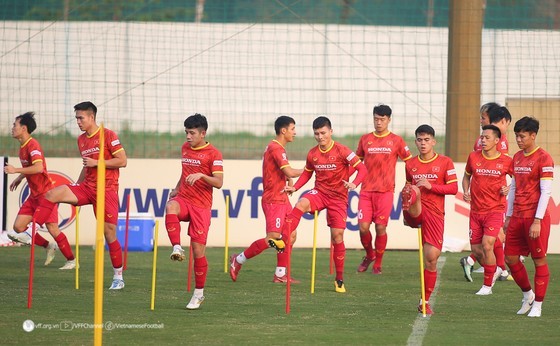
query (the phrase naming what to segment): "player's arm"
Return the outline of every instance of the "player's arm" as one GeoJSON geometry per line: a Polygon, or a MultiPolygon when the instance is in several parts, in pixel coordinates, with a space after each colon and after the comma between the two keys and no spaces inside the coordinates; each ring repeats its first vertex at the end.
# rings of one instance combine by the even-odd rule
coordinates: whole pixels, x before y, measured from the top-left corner
{"type": "Polygon", "coordinates": [[[467,202],[470,202],[471,200],[470,195],[470,191],[471,175],[469,175],[466,171],[465,173],[462,180],[463,196],[463,200],[467,202]]]}
{"type": "Polygon", "coordinates": [[[86,167],[84,166],[81,171],[79,176],[77,180],[77,183],[81,183],[85,178],[86,174],[86,167]]]}
{"type": "Polygon", "coordinates": [[[41,160],[35,160],[31,166],[18,168],[13,166],[14,165],[7,164],[4,168],[4,172],[8,174],[13,174],[17,173],[27,175],[39,174],[43,172],[43,161],[41,160]]]}
{"type": "MultiPolygon", "coordinates": [[[[110,159],[104,161],[107,169],[115,169],[122,168],[126,167],[127,163],[127,157],[124,149],[121,149],[112,154],[114,156],[110,159]]],[[[97,167],[99,160],[94,159],[89,157],[83,157],[83,163],[84,167],[97,167]]]]}
{"type": "Polygon", "coordinates": [[[343,181],[345,187],[350,190],[353,190],[359,186],[363,180],[367,175],[368,171],[366,167],[360,159],[354,166],[352,166],[356,171],[357,169],[358,173],[355,178],[352,182],[343,181]]]}
{"type": "Polygon", "coordinates": [[[313,171],[306,168],[303,171],[303,172],[297,181],[293,186],[287,186],[280,192],[290,193],[294,192],[298,190],[302,187],[309,181],[312,176],[313,171]]]}
{"type": "Polygon", "coordinates": [[[552,190],[552,179],[540,179],[540,195],[533,223],[530,227],[529,232],[529,237],[534,239],[540,236],[541,225],[541,221],[544,216],[548,205],[552,190]]]}
{"type": "Polygon", "coordinates": [[[20,174],[10,185],[10,191],[14,191],[19,185],[23,180],[25,177],[25,175],[24,174],[20,174]]]}
{"type": "Polygon", "coordinates": [[[507,196],[507,206],[506,215],[503,227],[505,233],[506,232],[509,225],[510,217],[512,216],[513,212],[513,207],[516,189],[516,182],[514,177],[512,177],[511,183],[509,187],[509,192],[507,196]]]}
{"type": "Polygon", "coordinates": [[[127,157],[126,153],[124,149],[121,149],[113,153],[113,157],[110,159],[105,161],[106,168],[111,169],[115,169],[122,168],[126,167],[127,163],[127,157]]]}
{"type": "Polygon", "coordinates": [[[288,165],[286,166],[281,168],[282,171],[287,178],[295,178],[300,177],[304,170],[302,169],[295,169],[288,165]]]}

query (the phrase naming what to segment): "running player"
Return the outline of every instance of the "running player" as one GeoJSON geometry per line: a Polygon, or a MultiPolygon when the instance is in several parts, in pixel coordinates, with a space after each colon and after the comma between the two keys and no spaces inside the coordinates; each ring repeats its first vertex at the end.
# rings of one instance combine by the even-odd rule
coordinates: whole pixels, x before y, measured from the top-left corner
{"type": "MultiPolygon", "coordinates": [[[[437,263],[443,245],[445,204],[445,195],[455,195],[458,190],[456,172],[452,160],[445,156],[437,154],[434,150],[436,142],[434,129],[428,125],[421,125],[415,130],[416,142],[419,154],[406,162],[405,166],[406,174],[406,183],[401,195],[405,224],[413,228],[422,227],[422,237],[424,260],[424,267],[426,310],[426,314],[431,315],[433,312],[428,302],[437,280],[437,263]]],[[[419,302],[418,311],[422,313],[422,301],[419,302]]]]}
{"type": "MultiPolygon", "coordinates": [[[[507,156],[509,148],[507,137],[507,130],[511,121],[511,115],[507,108],[503,107],[496,103],[485,103],[480,110],[480,121],[481,127],[492,124],[498,127],[502,135],[496,149],[507,156]]],[[[494,244],[494,253],[498,267],[501,271],[499,280],[507,280],[509,276],[505,263],[503,243],[505,235],[501,228],[494,244]]],[[[470,282],[473,281],[472,277],[473,267],[477,260],[475,255],[472,253],[469,256],[460,258],[460,265],[462,266],[465,279],[470,282]]],[[[482,151],[482,147],[481,136],[476,141],[473,148],[474,151],[482,151]]],[[[506,203],[504,199],[504,208],[506,203]]]]}
{"type": "Polygon", "coordinates": [[[223,182],[223,161],[221,152],[205,140],[208,124],[206,117],[197,113],[186,118],[184,125],[186,136],[186,141],[182,147],[182,172],[175,188],[171,191],[169,200],[166,205],[165,223],[169,238],[174,248],[170,257],[172,261],[183,261],[185,257],[184,251],[181,246],[180,234],[181,230],[180,221],[189,221],[188,234],[191,238],[191,246],[194,257],[195,289],[192,297],[186,308],[190,310],[198,309],[204,300],[204,289],[208,268],[208,264],[205,252],[208,234],[211,221],[211,210],[213,198],[213,188],[221,189],[223,182]]]}
{"type": "MultiPolygon", "coordinates": [[[[270,246],[278,249],[276,271],[273,278],[273,283],[287,283],[286,269],[288,252],[284,251],[285,243],[280,240],[285,219],[292,208],[287,195],[282,192],[288,181],[301,175],[304,169],[295,169],[290,166],[285,149],[286,145],[294,140],[296,135],[295,120],[288,116],[279,116],[274,123],[276,135],[275,139],[269,142],[264,152],[262,169],[263,185],[262,206],[266,221],[266,237],[256,240],[245,250],[239,254],[234,254],[230,259],[230,277],[235,282],[242,266],[247,260],[260,254],[270,246]]],[[[298,283],[298,281],[290,278],[292,283],[298,283]]],[[[290,242],[291,246],[295,242],[295,237],[290,242]]]]}
{"type": "Polygon", "coordinates": [[[348,190],[353,190],[360,184],[367,174],[367,169],[355,153],[345,146],[336,142],[332,138],[332,126],[328,117],[320,116],[313,121],[314,136],[318,145],[310,150],[307,156],[305,168],[303,173],[294,186],[285,186],[284,191],[288,193],[292,193],[300,189],[312,176],[315,171],[315,187],[302,196],[286,219],[283,231],[283,237],[291,236],[295,232],[303,213],[319,211],[327,208],[327,223],[330,228],[332,241],[334,248],[334,261],[336,270],[335,291],[339,293],[346,292],[343,280],[345,255],[344,232],[346,225],[348,202],[348,190]],[[349,183],[350,169],[358,170],[357,175],[353,181],[349,183]]]}
{"type": "MultiPolygon", "coordinates": [[[[14,191],[21,182],[26,178],[30,191],[30,195],[22,205],[14,222],[13,231],[8,232],[8,236],[11,240],[26,244],[30,244],[30,238],[23,238],[22,234],[26,229],[28,224],[32,222],[34,210],[37,208],[39,199],[49,190],[53,188],[53,183],[48,174],[46,162],[43,151],[38,141],[30,136],[37,127],[33,112],[28,112],[16,117],[12,129],[12,137],[20,142],[19,156],[22,167],[17,168],[7,163],[3,171],[8,174],[20,173],[18,177],[10,184],[10,191],[14,191]]],[[[61,232],[58,226],[58,208],[55,206],[46,221],[45,226],[58,245],[60,250],[68,261],[60,269],[66,270],[75,268],[75,259],[65,234],[61,232]]],[[[49,265],[54,258],[57,245],[50,243],[37,232],[35,236],[35,244],[44,247],[47,253],[45,265],[49,265]]]]}
{"type": "Polygon", "coordinates": [[[358,272],[365,272],[371,263],[375,261],[373,265],[372,274],[382,274],[382,261],[388,238],[386,231],[393,204],[393,199],[395,184],[395,168],[398,157],[405,161],[412,157],[408,147],[402,138],[388,130],[391,119],[392,109],[386,105],[376,105],[373,110],[373,119],[375,131],[362,136],[359,142],[356,154],[362,159],[368,170],[368,175],[361,186],[358,208],[358,215],[360,235],[360,239],[366,253],[357,269],[358,272]],[[370,225],[374,221],[376,234],[375,241],[375,251],[372,245],[372,235],[370,231],[370,225]]]}
{"type": "Polygon", "coordinates": [[[539,130],[539,121],[532,117],[525,116],[516,122],[514,128],[517,144],[520,150],[514,155],[512,163],[513,176],[508,196],[508,206],[504,228],[506,232],[506,244],[505,248],[506,262],[516,283],[521,289],[523,293],[522,305],[516,314],[524,314],[529,312],[528,317],[541,317],[542,303],[545,297],[550,275],[546,257],[550,232],[550,215],[547,209],[551,193],[554,170],[554,163],[552,157],[543,149],[536,144],[536,137],[539,130]],[[534,293],[531,287],[525,266],[519,259],[520,255],[526,256],[530,254],[535,266],[534,293]]]}
{"type": "MultiPolygon", "coordinates": [[[[79,206],[92,204],[96,215],[98,166],[100,147],[100,128],[96,122],[97,107],[91,102],[85,101],[74,106],[76,122],[78,126],[83,133],[78,137],[77,142],[82,158],[83,167],[76,184],[62,185],[54,188],[47,192],[44,197],[40,199],[38,208],[34,212],[36,223],[42,224],[47,220],[58,203],[65,203],[79,206]]],[[[122,250],[116,234],[118,218],[118,181],[120,173],[120,168],[126,167],[127,157],[124,149],[116,133],[104,127],[104,159],[106,167],[105,180],[105,196],[104,235],[109,251],[114,273],[110,290],[122,290],[125,285],[123,278],[122,262],[122,250]]]]}
{"type": "Polygon", "coordinates": [[[482,151],[473,151],[468,158],[462,183],[464,200],[471,203],[469,224],[470,234],[470,241],[473,252],[479,262],[484,268],[484,283],[482,287],[476,294],[481,295],[487,295],[492,294],[492,287],[496,279],[500,276],[502,269],[496,265],[494,245],[497,240],[498,234],[503,225],[507,190],[506,174],[511,175],[511,157],[499,152],[496,147],[502,136],[500,129],[493,125],[484,125],[481,137],[482,151]]]}

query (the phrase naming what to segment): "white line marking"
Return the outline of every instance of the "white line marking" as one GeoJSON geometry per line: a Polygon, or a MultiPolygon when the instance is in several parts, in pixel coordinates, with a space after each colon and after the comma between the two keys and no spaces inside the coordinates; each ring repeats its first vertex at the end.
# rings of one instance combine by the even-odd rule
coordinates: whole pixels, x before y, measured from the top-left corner
{"type": "MultiPolygon", "coordinates": [[[[407,345],[412,346],[421,346],[424,337],[426,333],[428,328],[428,324],[430,320],[430,316],[424,317],[420,313],[415,321],[413,327],[412,331],[407,341],[407,345]]],[[[438,279],[435,286],[430,298],[430,305],[432,308],[435,306],[436,298],[441,278],[441,271],[446,261],[446,257],[441,256],[438,260],[437,265],[437,271],[438,279]]]]}

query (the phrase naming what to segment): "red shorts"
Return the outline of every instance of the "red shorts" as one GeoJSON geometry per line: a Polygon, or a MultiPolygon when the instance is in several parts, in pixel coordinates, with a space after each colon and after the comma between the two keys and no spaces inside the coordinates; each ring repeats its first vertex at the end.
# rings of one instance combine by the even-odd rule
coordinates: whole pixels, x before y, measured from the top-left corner
{"type": "Polygon", "coordinates": [[[470,244],[482,244],[482,240],[483,236],[497,237],[499,232],[503,225],[504,217],[504,212],[493,212],[484,214],[476,213],[471,211],[469,221],[469,232],[470,244]]]}
{"type": "MultiPolygon", "coordinates": [[[[20,208],[18,215],[22,215],[33,216],[35,210],[39,205],[39,198],[35,197],[29,196],[20,208]]],[[[58,224],[58,205],[56,204],[53,209],[51,215],[47,218],[46,223],[53,223],[58,224]]]]}
{"type": "Polygon", "coordinates": [[[376,224],[387,226],[393,205],[393,197],[394,193],[390,191],[388,192],[360,191],[358,207],[358,219],[359,223],[366,223],[370,224],[373,222],[376,224]]]}
{"type": "MultiPolygon", "coordinates": [[[[93,206],[94,214],[97,215],[97,191],[83,184],[70,184],[72,185],[67,185],[75,196],[77,197],[78,201],[76,205],[79,206],[90,204],[93,206]]],[[[111,189],[106,189],[105,194],[105,222],[112,224],[117,225],[118,221],[118,216],[119,204],[117,192],[111,189]]]]}
{"type": "Polygon", "coordinates": [[[266,222],[266,232],[269,233],[271,232],[282,233],[282,229],[285,221],[286,216],[292,211],[292,207],[289,203],[283,204],[276,204],[266,203],[262,202],[261,204],[265,216],[266,222]]]}
{"type": "Polygon", "coordinates": [[[206,245],[209,229],[211,222],[211,209],[201,208],[195,206],[191,204],[184,198],[179,197],[175,197],[169,200],[174,201],[178,203],[180,207],[180,211],[178,217],[180,221],[189,222],[188,234],[191,238],[191,241],[201,244],[206,245]]]}
{"type": "Polygon", "coordinates": [[[345,200],[333,199],[314,189],[304,194],[301,198],[309,199],[311,206],[310,214],[327,208],[327,224],[330,228],[345,229],[346,225],[348,202],[345,200]]]}
{"type": "Polygon", "coordinates": [[[510,219],[508,227],[506,231],[506,243],[504,252],[506,256],[515,256],[520,255],[527,256],[530,254],[532,258],[542,258],[546,256],[550,231],[550,216],[547,212],[541,222],[541,227],[540,236],[535,239],[529,238],[529,229],[534,220],[533,218],[521,218],[513,216],[510,219]]]}
{"type": "Polygon", "coordinates": [[[432,245],[440,250],[442,249],[443,242],[444,226],[444,219],[430,212],[425,209],[423,209],[421,213],[418,217],[412,217],[407,211],[403,211],[403,216],[409,226],[413,228],[422,228],[422,242],[423,244],[427,243],[432,245]]]}

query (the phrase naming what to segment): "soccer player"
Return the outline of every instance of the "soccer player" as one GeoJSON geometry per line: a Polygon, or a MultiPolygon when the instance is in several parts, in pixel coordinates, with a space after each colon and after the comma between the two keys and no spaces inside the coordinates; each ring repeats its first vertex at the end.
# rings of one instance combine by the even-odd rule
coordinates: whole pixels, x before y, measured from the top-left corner
{"type": "Polygon", "coordinates": [[[334,246],[334,261],[336,270],[335,291],[339,293],[346,293],[343,280],[345,255],[344,232],[346,225],[348,202],[348,190],[353,190],[360,184],[367,174],[367,169],[355,153],[345,146],[336,142],[332,138],[333,129],[330,121],[327,117],[321,116],[313,120],[314,137],[318,144],[308,152],[306,163],[303,173],[294,186],[285,186],[284,191],[288,193],[292,193],[300,189],[312,176],[315,171],[315,187],[300,198],[286,219],[283,231],[283,237],[291,236],[296,229],[304,212],[320,211],[327,208],[327,222],[331,232],[331,240],[334,246]],[[357,176],[349,183],[350,171],[357,170],[357,176]]]}
{"type": "Polygon", "coordinates": [[[497,266],[494,245],[497,240],[498,234],[503,225],[505,209],[505,197],[508,191],[506,178],[507,174],[511,175],[511,157],[499,152],[496,147],[502,136],[500,129],[493,125],[484,125],[481,137],[482,151],[473,151],[468,158],[462,183],[464,193],[462,198],[471,204],[469,226],[471,247],[477,259],[484,269],[484,283],[482,287],[476,294],[481,295],[492,295],[492,287],[496,279],[500,276],[502,269],[497,266]]]}
{"type": "MultiPolygon", "coordinates": [[[[434,129],[428,125],[421,125],[415,131],[415,142],[420,154],[405,162],[406,182],[401,195],[405,224],[413,228],[422,227],[422,237],[424,260],[424,266],[426,315],[434,314],[428,301],[434,289],[437,278],[437,261],[441,253],[444,231],[445,195],[455,195],[458,190],[456,172],[452,160],[445,156],[437,154],[434,150],[436,142],[434,129]]],[[[417,310],[422,313],[422,303],[421,299],[417,310]]]]}
{"type": "MultiPolygon", "coordinates": [[[[495,103],[485,103],[480,110],[480,121],[481,127],[491,124],[497,126],[502,134],[499,142],[496,147],[498,151],[508,156],[509,147],[507,137],[507,130],[512,119],[510,113],[507,108],[495,103]]],[[[501,280],[506,280],[509,276],[505,263],[503,243],[505,236],[503,229],[500,229],[498,236],[494,244],[494,253],[497,264],[501,271],[499,278],[501,280]]],[[[468,256],[460,259],[460,265],[462,266],[465,278],[469,282],[473,282],[472,275],[473,267],[477,260],[475,255],[472,253],[468,256]]],[[[473,151],[482,151],[482,144],[480,135],[473,147],[473,151]]],[[[506,203],[504,199],[504,208],[506,203]]]]}
{"type": "MultiPolygon", "coordinates": [[[[291,167],[286,154],[285,146],[294,140],[296,134],[294,118],[286,116],[279,116],[274,123],[276,137],[266,147],[263,157],[262,173],[263,181],[263,193],[261,202],[266,221],[266,237],[256,240],[243,252],[230,258],[230,277],[235,282],[242,266],[247,260],[260,254],[270,246],[278,249],[276,271],[273,278],[273,283],[287,283],[286,269],[288,252],[284,251],[285,244],[281,239],[284,222],[286,217],[292,208],[287,195],[282,192],[287,182],[302,175],[303,169],[295,169],[291,167]]],[[[290,240],[290,245],[294,244],[295,238],[290,240]]],[[[298,283],[298,281],[290,278],[292,283],[298,283]]]]}
{"type": "MultiPolygon", "coordinates": [[[[12,129],[12,137],[20,142],[19,156],[22,167],[17,168],[7,163],[4,169],[5,174],[20,174],[10,185],[10,191],[14,191],[24,178],[27,179],[30,191],[30,195],[20,208],[13,227],[14,231],[8,232],[8,237],[14,241],[29,244],[29,239],[24,239],[20,234],[26,230],[28,224],[32,222],[34,209],[38,206],[39,198],[43,197],[46,192],[53,188],[53,183],[48,174],[46,160],[39,142],[30,135],[37,127],[33,112],[28,112],[16,117],[12,129]]],[[[60,269],[66,270],[75,268],[75,259],[65,234],[61,232],[58,226],[58,210],[56,205],[46,220],[45,226],[58,245],[60,250],[68,261],[60,269]]],[[[35,236],[35,244],[44,247],[47,253],[45,265],[49,265],[54,258],[57,245],[48,241],[36,231],[35,236]]]]}
{"type": "Polygon", "coordinates": [[[512,163],[513,176],[508,196],[508,207],[504,227],[506,234],[506,244],[505,248],[506,262],[516,283],[521,289],[523,293],[522,305],[517,314],[524,314],[529,312],[528,317],[540,317],[549,279],[549,270],[546,257],[550,232],[550,215],[547,208],[551,193],[554,168],[553,158],[543,149],[536,144],[536,138],[539,128],[539,121],[533,117],[525,116],[516,122],[514,128],[516,141],[520,150],[514,155],[512,163]],[[525,266],[519,259],[519,255],[526,256],[530,254],[535,266],[534,293],[532,289],[525,266]]]}
{"type": "Polygon", "coordinates": [[[90,100],[76,104],[74,108],[76,121],[79,128],[83,133],[78,137],[77,142],[82,158],[83,167],[76,184],[62,185],[54,188],[47,192],[44,197],[40,199],[39,206],[35,211],[35,218],[37,223],[44,223],[52,212],[57,203],[65,203],[79,206],[92,204],[96,215],[98,166],[100,146],[103,145],[104,151],[104,159],[106,167],[105,180],[105,215],[98,217],[104,217],[104,235],[109,251],[114,273],[110,290],[122,290],[125,285],[123,278],[121,246],[117,238],[116,231],[118,219],[118,189],[119,169],[127,166],[127,157],[124,149],[116,133],[104,127],[104,143],[99,143],[101,129],[96,122],[97,108],[90,100]]]}
{"type": "Polygon", "coordinates": [[[192,297],[186,308],[190,310],[198,309],[204,300],[204,289],[208,268],[208,264],[205,254],[207,240],[211,219],[211,209],[213,197],[213,188],[221,189],[223,182],[223,161],[221,152],[205,140],[208,124],[206,117],[197,113],[186,118],[184,122],[186,141],[182,147],[182,172],[175,188],[171,191],[169,200],[166,205],[165,223],[169,238],[173,248],[170,258],[174,261],[183,261],[185,257],[184,251],[181,246],[181,230],[180,221],[189,221],[188,234],[191,238],[191,245],[194,257],[195,289],[192,297]]]}
{"type": "Polygon", "coordinates": [[[386,105],[376,105],[373,110],[373,119],[375,131],[364,135],[360,139],[356,153],[363,161],[367,168],[368,174],[361,187],[358,209],[358,215],[360,235],[360,239],[366,253],[357,269],[358,272],[365,272],[371,263],[375,261],[373,265],[372,274],[382,274],[382,261],[387,242],[387,235],[386,230],[393,204],[393,197],[395,185],[395,168],[398,157],[405,161],[412,157],[408,147],[403,139],[399,136],[390,132],[388,128],[391,121],[392,109],[386,105]],[[376,234],[375,241],[375,251],[372,245],[372,235],[370,231],[370,225],[374,221],[376,234]]]}

